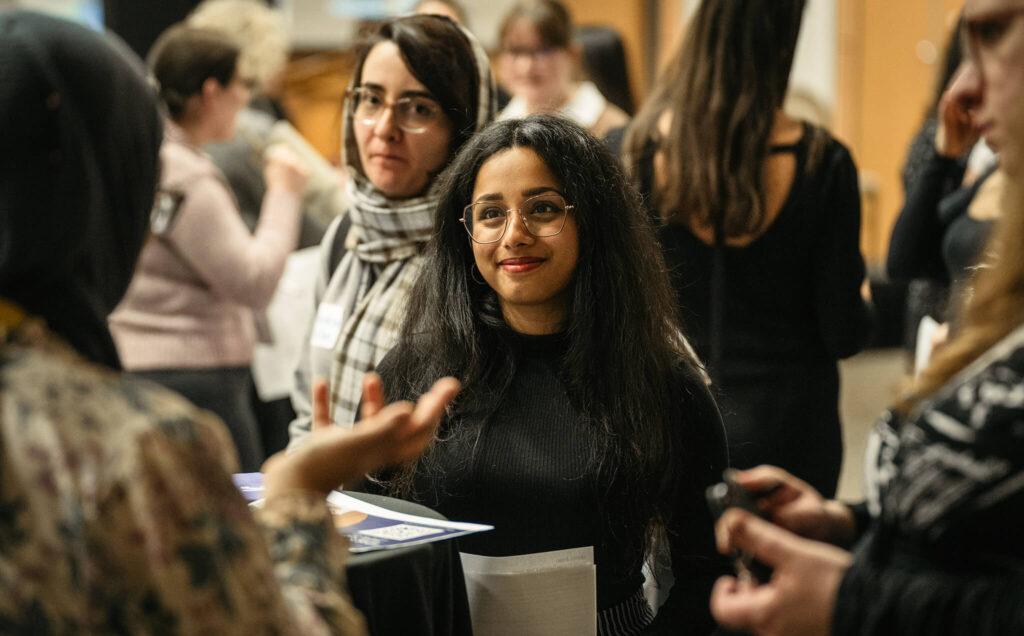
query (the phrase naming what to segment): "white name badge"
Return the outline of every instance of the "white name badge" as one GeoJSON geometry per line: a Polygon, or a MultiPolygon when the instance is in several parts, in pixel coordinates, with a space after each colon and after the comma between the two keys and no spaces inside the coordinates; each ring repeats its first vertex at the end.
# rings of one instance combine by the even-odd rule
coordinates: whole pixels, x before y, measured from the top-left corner
{"type": "Polygon", "coordinates": [[[311,339],[311,346],[319,348],[332,349],[336,343],[342,324],[342,307],[338,305],[329,303],[321,303],[318,309],[311,339]]]}

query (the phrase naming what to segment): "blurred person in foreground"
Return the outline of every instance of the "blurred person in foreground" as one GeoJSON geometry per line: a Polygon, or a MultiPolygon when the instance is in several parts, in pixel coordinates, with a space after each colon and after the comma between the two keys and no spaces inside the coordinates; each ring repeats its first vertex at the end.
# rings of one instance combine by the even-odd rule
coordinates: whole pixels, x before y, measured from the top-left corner
{"type": "MultiPolygon", "coordinates": [[[[105,318],[125,292],[149,228],[159,166],[162,126],[156,98],[144,80],[140,64],[126,47],[70,22],[21,11],[0,14],[0,144],[9,152],[0,153],[0,545],[0,631],[7,633],[252,633],[365,634],[363,620],[347,598],[344,571],[348,542],[335,531],[324,497],[333,487],[381,464],[406,460],[421,451],[458,384],[448,379],[416,406],[394,403],[350,431],[330,430],[296,454],[275,457],[266,467],[265,504],[254,516],[229,477],[239,463],[226,430],[216,418],[155,384],[123,375],[105,318]]],[[[326,417],[326,390],[320,388],[318,416],[326,417]]]]}
{"type": "Polygon", "coordinates": [[[761,586],[726,577],[718,581],[712,597],[712,611],[723,625],[760,634],[969,634],[975,636],[1024,633],[1024,467],[1024,0],[967,0],[963,15],[969,74],[949,99],[978,102],[975,112],[980,132],[999,149],[1007,177],[1002,215],[994,231],[986,264],[973,282],[973,293],[962,306],[960,331],[937,354],[906,396],[882,419],[889,431],[878,452],[883,478],[870,486],[870,521],[845,504],[823,500],[809,486],[776,469],[765,466],[740,475],[741,482],[752,490],[781,485],[762,505],[776,526],[736,509],[726,511],[716,529],[721,550],[742,549],[775,568],[770,580],[761,586]],[[867,529],[851,553],[839,548],[853,545],[864,525],[867,529]]]}

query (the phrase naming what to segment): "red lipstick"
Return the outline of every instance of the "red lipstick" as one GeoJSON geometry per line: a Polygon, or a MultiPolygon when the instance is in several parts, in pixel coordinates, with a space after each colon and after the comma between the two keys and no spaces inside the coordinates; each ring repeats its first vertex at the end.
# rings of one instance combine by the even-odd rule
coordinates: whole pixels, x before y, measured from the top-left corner
{"type": "Polygon", "coordinates": [[[534,257],[519,257],[501,260],[499,264],[504,271],[511,273],[522,273],[530,271],[537,268],[543,263],[543,259],[534,257]]]}

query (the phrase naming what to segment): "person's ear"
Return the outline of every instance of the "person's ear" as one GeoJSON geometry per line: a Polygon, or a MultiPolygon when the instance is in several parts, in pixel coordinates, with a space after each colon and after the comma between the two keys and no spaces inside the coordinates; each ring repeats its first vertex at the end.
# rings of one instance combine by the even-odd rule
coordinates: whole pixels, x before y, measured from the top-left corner
{"type": "Polygon", "coordinates": [[[578,42],[574,41],[569,45],[568,50],[569,54],[575,67],[582,68],[583,56],[583,46],[578,42]]]}
{"type": "Polygon", "coordinates": [[[202,101],[205,103],[222,92],[224,88],[216,78],[209,77],[204,80],[201,90],[202,101]]]}

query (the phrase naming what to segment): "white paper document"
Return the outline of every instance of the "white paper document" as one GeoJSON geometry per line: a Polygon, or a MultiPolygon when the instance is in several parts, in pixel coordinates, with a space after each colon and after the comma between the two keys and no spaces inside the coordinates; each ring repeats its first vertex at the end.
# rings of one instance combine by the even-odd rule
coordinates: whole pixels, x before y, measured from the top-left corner
{"type": "Polygon", "coordinates": [[[474,634],[478,636],[519,636],[525,634],[533,636],[591,636],[596,634],[596,572],[592,546],[548,552],[506,557],[488,557],[463,553],[461,557],[466,581],[474,634]]]}
{"type": "Polygon", "coordinates": [[[916,377],[929,363],[933,348],[933,338],[936,331],[941,324],[926,314],[920,321],[918,328],[915,346],[914,371],[916,377]]]}

